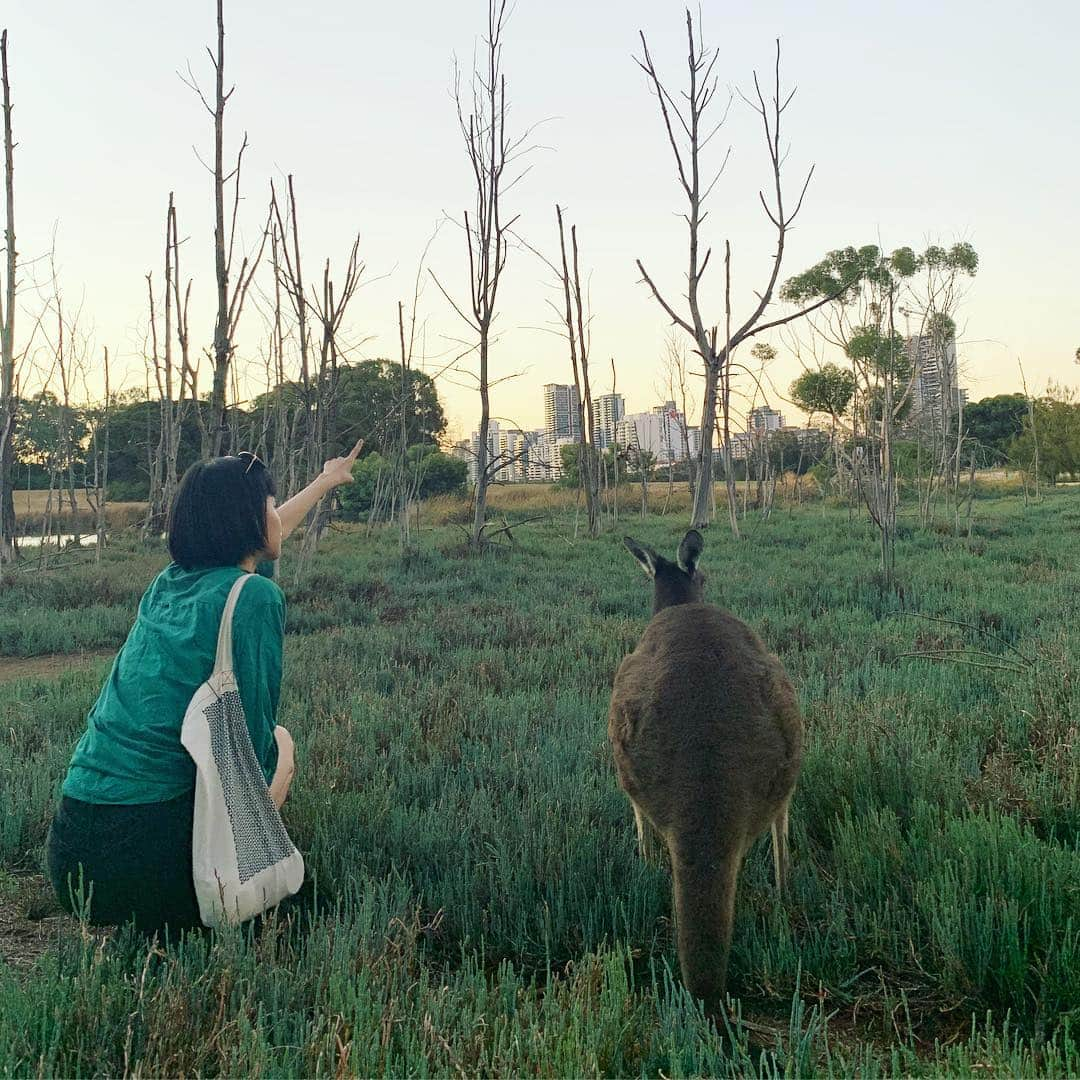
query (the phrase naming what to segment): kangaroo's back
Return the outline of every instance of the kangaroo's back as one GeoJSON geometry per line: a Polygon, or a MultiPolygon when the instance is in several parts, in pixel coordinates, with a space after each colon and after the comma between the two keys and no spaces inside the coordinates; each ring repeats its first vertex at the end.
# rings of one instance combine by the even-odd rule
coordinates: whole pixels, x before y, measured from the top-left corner
{"type": "Polygon", "coordinates": [[[771,820],[770,810],[792,787],[801,755],[802,725],[793,689],[781,666],[749,627],[725,610],[700,602],[665,608],[652,618],[637,648],[622,663],[615,680],[608,726],[621,782],[627,792],[662,789],[655,825],[660,828],[702,817],[720,818],[733,824],[745,818],[745,829],[760,832],[771,820]]]}

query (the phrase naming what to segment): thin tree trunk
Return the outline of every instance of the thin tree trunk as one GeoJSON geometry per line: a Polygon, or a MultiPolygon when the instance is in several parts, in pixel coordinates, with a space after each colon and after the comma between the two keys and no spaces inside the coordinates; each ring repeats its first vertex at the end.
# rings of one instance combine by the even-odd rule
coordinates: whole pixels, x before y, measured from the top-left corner
{"type": "Polygon", "coordinates": [[[12,109],[8,62],[8,36],[6,28],[0,35],[0,69],[3,97],[5,207],[5,280],[3,293],[0,297],[0,575],[4,563],[12,560],[16,554],[15,534],[16,528],[13,493],[14,475],[13,441],[16,421],[14,343],[17,256],[15,232],[14,199],[14,144],[11,119],[12,109]]]}
{"type": "Polygon", "coordinates": [[[231,348],[229,337],[229,272],[226,253],[225,224],[225,179],[223,152],[224,116],[228,96],[224,88],[224,32],[223,0],[217,0],[217,54],[215,64],[214,142],[215,268],[218,306],[214,332],[214,363],[210,415],[211,452],[214,457],[221,454],[224,436],[225,392],[227,387],[231,348]]]}

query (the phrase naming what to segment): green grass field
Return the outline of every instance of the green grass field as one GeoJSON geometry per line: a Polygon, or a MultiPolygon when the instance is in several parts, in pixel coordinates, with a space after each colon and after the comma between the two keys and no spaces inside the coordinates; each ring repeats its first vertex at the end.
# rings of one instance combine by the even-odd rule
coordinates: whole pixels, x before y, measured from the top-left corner
{"type": "MultiPolygon", "coordinates": [[[[281,720],[296,736],[300,765],[286,820],[318,883],[318,914],[251,938],[237,931],[148,953],[125,937],[108,940],[56,919],[35,954],[0,966],[0,1073],[18,1075],[863,1075],[1064,1075],[1080,1073],[1080,495],[1062,492],[1026,509],[1018,497],[978,500],[972,543],[937,532],[907,531],[898,545],[898,588],[880,590],[874,538],[861,513],[818,506],[777,510],[739,543],[714,526],[703,559],[708,597],[751,623],[787,666],[807,715],[808,747],[792,814],[793,892],[786,907],[774,896],[767,839],[753,850],[742,873],[729,982],[736,1019],[718,1036],[677,984],[667,873],[637,860],[631,808],[616,784],[605,734],[612,675],[646,625],[649,585],[614,535],[576,541],[569,516],[517,530],[516,545],[468,559],[453,526],[424,532],[420,553],[402,561],[395,533],[335,533],[296,582],[286,559],[283,580],[290,603],[281,720]]],[[[24,921],[41,920],[53,910],[39,880],[42,844],[60,779],[108,661],[17,677],[0,685],[0,899],[24,921]]],[[[11,576],[0,591],[0,655],[24,657],[118,647],[142,590],[165,560],[162,551],[111,548],[100,566],[11,576]]],[[[627,519],[626,530],[670,554],[685,528],[685,517],[627,519]]]]}

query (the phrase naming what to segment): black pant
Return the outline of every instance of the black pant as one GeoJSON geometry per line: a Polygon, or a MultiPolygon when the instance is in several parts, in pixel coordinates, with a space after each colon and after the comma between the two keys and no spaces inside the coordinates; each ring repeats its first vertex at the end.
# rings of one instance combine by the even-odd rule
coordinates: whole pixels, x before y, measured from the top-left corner
{"type": "Polygon", "coordinates": [[[192,872],[192,835],[194,796],[193,792],[165,802],[134,805],[91,804],[64,796],[54,818],[47,842],[47,871],[62,906],[71,913],[78,913],[81,904],[92,926],[122,925],[132,921],[139,932],[150,934],[168,929],[173,936],[182,930],[201,925],[192,872]]]}

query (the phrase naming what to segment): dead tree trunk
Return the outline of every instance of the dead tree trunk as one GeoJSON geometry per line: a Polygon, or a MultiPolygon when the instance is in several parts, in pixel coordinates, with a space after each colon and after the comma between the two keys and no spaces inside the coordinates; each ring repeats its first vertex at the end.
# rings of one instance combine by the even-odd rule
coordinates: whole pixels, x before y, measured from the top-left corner
{"type": "Polygon", "coordinates": [[[61,397],[59,414],[60,485],[63,489],[60,495],[60,506],[65,502],[62,495],[66,494],[68,509],[71,516],[71,531],[73,542],[77,545],[81,540],[78,512],[79,508],[75,492],[74,447],[72,428],[71,383],[73,367],[76,362],[74,324],[67,329],[69,351],[65,356],[64,347],[65,329],[61,302],[57,296],[58,341],[57,346],[57,363],[61,384],[61,397]]]}
{"type": "Polygon", "coordinates": [[[210,409],[211,452],[215,457],[221,453],[224,429],[225,392],[232,349],[229,331],[229,269],[226,257],[225,222],[225,177],[223,151],[225,107],[233,89],[226,94],[224,90],[224,33],[223,0],[217,0],[217,56],[214,62],[215,74],[214,132],[215,270],[217,297],[217,311],[213,339],[214,361],[210,409]]]}
{"type": "Polygon", "coordinates": [[[271,183],[271,206],[281,243],[279,254],[282,262],[278,272],[285,274],[281,281],[290,299],[297,325],[300,360],[300,402],[297,409],[302,412],[304,428],[301,471],[305,482],[313,477],[313,470],[317,467],[315,441],[315,406],[311,372],[310,337],[308,322],[308,305],[304,288],[298,225],[298,213],[292,174],[287,177],[288,197],[287,217],[283,219],[273,183],[271,183]]]}
{"type": "Polygon", "coordinates": [[[562,210],[557,204],[556,213],[560,242],[561,266],[560,273],[565,305],[563,313],[578,404],[579,450],[579,473],[585,496],[589,532],[594,538],[600,532],[599,502],[599,471],[595,453],[594,414],[588,368],[589,346],[580,277],[576,226],[571,226],[572,261],[568,259],[562,210]]]}
{"type": "Polygon", "coordinates": [[[5,204],[5,269],[4,286],[0,296],[0,567],[15,557],[15,518],[13,492],[14,476],[13,441],[16,417],[16,400],[14,338],[17,255],[15,243],[14,194],[14,145],[11,120],[12,110],[8,63],[8,37],[6,28],[0,35],[0,74],[2,78],[3,103],[5,204]]]}
{"type": "MultiPolygon", "coordinates": [[[[313,305],[315,315],[322,330],[317,387],[313,460],[309,466],[309,476],[313,478],[321,468],[321,460],[335,455],[337,436],[337,409],[339,389],[339,350],[338,339],[350,304],[355,295],[364,267],[358,256],[360,238],[358,234],[354,240],[347,264],[342,288],[337,292],[331,274],[329,258],[325,263],[321,298],[317,297],[313,305]]],[[[329,527],[334,495],[330,493],[322,499],[314,511],[309,530],[313,547],[329,527]]]]}
{"type": "MultiPolygon", "coordinates": [[[[107,520],[106,515],[109,451],[109,429],[111,397],[109,352],[105,346],[103,363],[104,385],[104,399],[102,407],[90,410],[89,468],[84,473],[84,490],[87,503],[94,515],[94,524],[96,539],[95,562],[100,562],[102,550],[106,543],[107,520]]],[[[89,399],[90,392],[84,377],[84,392],[89,399]]]]}

